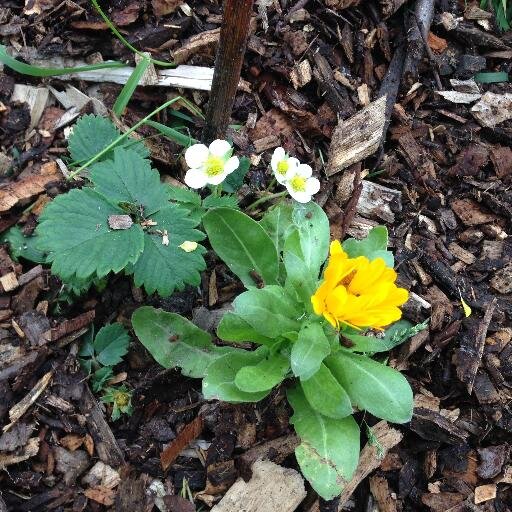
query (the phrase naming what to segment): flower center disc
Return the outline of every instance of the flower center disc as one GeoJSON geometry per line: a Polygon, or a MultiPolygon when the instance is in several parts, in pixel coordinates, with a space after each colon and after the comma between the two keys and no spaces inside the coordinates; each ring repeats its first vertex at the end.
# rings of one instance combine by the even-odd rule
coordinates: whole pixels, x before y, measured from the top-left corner
{"type": "Polygon", "coordinates": [[[306,180],[303,178],[299,176],[294,176],[290,181],[290,183],[295,192],[304,192],[306,189],[306,180]]]}
{"type": "Polygon", "coordinates": [[[289,168],[289,163],[285,160],[281,160],[277,165],[277,172],[282,175],[286,174],[289,168]]]}
{"type": "Polygon", "coordinates": [[[224,168],[224,161],[220,157],[214,156],[209,156],[206,162],[206,172],[208,176],[216,176],[222,173],[224,168]]]}

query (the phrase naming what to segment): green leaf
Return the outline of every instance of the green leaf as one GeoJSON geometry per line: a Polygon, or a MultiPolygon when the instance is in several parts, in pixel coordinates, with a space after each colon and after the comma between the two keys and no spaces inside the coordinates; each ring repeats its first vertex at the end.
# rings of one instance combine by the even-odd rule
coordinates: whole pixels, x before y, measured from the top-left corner
{"type": "Polygon", "coordinates": [[[94,353],[94,348],[93,344],[94,336],[94,326],[91,327],[86,333],[82,342],[82,344],[78,353],[78,356],[83,357],[93,357],[94,353]]]}
{"type": "Polygon", "coordinates": [[[96,336],[93,344],[95,353],[95,358],[102,366],[113,366],[121,362],[123,357],[127,352],[130,341],[130,337],[126,329],[119,322],[102,327],[99,331],[96,336]]]}
{"type": "Polygon", "coordinates": [[[224,341],[235,342],[252,342],[270,347],[276,343],[276,340],[263,336],[238,315],[232,312],[226,312],[223,316],[217,328],[217,336],[224,341]]]}
{"type": "Polygon", "coordinates": [[[255,365],[249,366],[245,366],[238,371],[235,377],[235,384],[241,391],[248,392],[260,392],[270,390],[282,382],[286,376],[290,368],[289,358],[285,357],[278,353],[274,354],[270,354],[255,365]]]}
{"type": "Polygon", "coordinates": [[[240,160],[239,167],[235,171],[228,175],[222,184],[224,191],[228,193],[233,193],[237,191],[241,186],[246,175],[250,167],[250,160],[246,157],[241,157],[240,160]]]}
{"type": "Polygon", "coordinates": [[[259,347],[256,351],[252,352],[241,350],[232,349],[232,352],[226,354],[220,357],[210,364],[206,372],[206,376],[203,380],[203,395],[206,400],[217,399],[232,403],[253,402],[257,402],[264,398],[269,392],[268,390],[251,393],[240,390],[235,383],[235,379],[238,372],[245,366],[254,366],[264,359],[268,350],[264,347],[259,347]]]}
{"type": "Polygon", "coordinates": [[[299,330],[300,326],[298,319],[301,313],[298,311],[297,306],[286,294],[282,287],[272,285],[259,289],[253,289],[245,292],[238,296],[233,303],[235,313],[244,320],[255,330],[262,335],[269,338],[276,338],[286,333],[299,330]]]}
{"type": "Polygon", "coordinates": [[[239,210],[239,207],[237,197],[233,195],[218,196],[212,195],[208,195],[203,201],[202,206],[208,209],[222,207],[235,209],[239,210]]]}
{"type": "Polygon", "coordinates": [[[113,370],[111,366],[107,366],[100,368],[93,373],[91,377],[92,388],[94,392],[98,392],[102,389],[109,379],[113,378],[113,370]]]}
{"type": "MultiPolygon", "coordinates": [[[[115,141],[121,135],[120,132],[111,121],[100,116],[92,115],[86,115],[81,117],[73,127],[73,131],[69,138],[68,147],[73,161],[78,162],[84,162],[89,160],[115,141]]],[[[122,139],[116,147],[120,147],[129,148],[137,152],[141,157],[149,157],[149,152],[142,142],[133,139],[129,137],[122,139]]],[[[106,159],[112,157],[112,151],[108,151],[101,159],[106,159]]]]}
{"type": "Polygon", "coordinates": [[[414,325],[410,322],[406,320],[400,320],[385,330],[383,338],[378,338],[374,336],[354,334],[341,332],[341,334],[352,342],[354,345],[346,349],[352,352],[376,353],[388,351],[401,344],[414,335],[426,328],[428,321],[414,325]]]}
{"type": "Polygon", "coordinates": [[[509,74],[506,72],[481,72],[474,75],[474,80],[479,83],[486,83],[484,84],[492,83],[509,82],[509,74]]]}
{"type": "Polygon", "coordinates": [[[278,258],[277,251],[271,239],[260,225],[244,213],[228,208],[217,208],[207,212],[203,218],[203,225],[213,249],[227,265],[241,280],[246,287],[255,286],[254,272],[261,277],[266,285],[276,284],[278,273],[278,258]]]}
{"type": "Polygon", "coordinates": [[[387,228],[383,226],[378,226],[371,229],[367,237],[363,240],[349,239],[345,240],[341,245],[350,258],[355,258],[359,256],[365,256],[371,261],[377,258],[383,258],[389,268],[394,268],[394,258],[392,253],[387,250],[388,238],[387,228]]]}
{"type": "Polygon", "coordinates": [[[124,214],[123,210],[107,201],[103,196],[90,189],[74,190],[60,195],[45,207],[36,231],[39,237],[39,248],[48,252],[52,261],[52,271],[66,280],[75,275],[80,279],[85,279],[95,274],[101,278],[111,272],[118,272],[137,260],[144,247],[144,235],[140,225],[134,225],[126,230],[110,230],[108,222],[109,215],[124,214]]]}
{"type": "Polygon", "coordinates": [[[169,199],[178,202],[183,203],[192,204],[196,206],[201,206],[201,196],[197,193],[190,189],[178,187],[167,184],[166,187],[169,199]]]}
{"type": "Polygon", "coordinates": [[[151,168],[150,161],[142,157],[134,149],[114,148],[113,158],[94,164],[90,169],[90,178],[95,186],[95,191],[103,195],[114,203],[128,202],[143,207],[144,216],[149,216],[169,204],[165,186],[161,184],[158,172],[151,168]]]}
{"type": "Polygon", "coordinates": [[[311,296],[314,294],[317,287],[317,282],[318,270],[312,270],[304,260],[300,247],[299,231],[295,231],[289,235],[284,245],[283,257],[286,274],[285,288],[288,290],[292,289],[298,299],[305,307],[306,311],[311,312],[313,311],[311,300],[311,296]]]}
{"type": "Polygon", "coordinates": [[[307,379],[317,372],[326,356],[330,354],[330,345],[321,325],[318,323],[304,323],[299,332],[297,341],[293,344],[291,352],[291,367],[295,376],[307,379]]]}
{"type": "Polygon", "coordinates": [[[144,123],[154,128],[167,138],[182,146],[186,148],[190,147],[191,145],[199,143],[199,141],[193,138],[188,135],[184,134],[176,129],[154,121],[149,120],[144,123]]]}
{"type": "Polygon", "coordinates": [[[0,236],[0,243],[7,243],[10,247],[10,255],[16,262],[20,258],[37,263],[48,263],[48,258],[46,253],[38,249],[37,247],[39,240],[38,236],[30,236],[26,237],[18,226],[14,226],[0,236]]]}
{"type": "Polygon", "coordinates": [[[126,67],[125,63],[117,62],[104,62],[96,64],[70,68],[44,68],[24,63],[15,59],[7,53],[7,49],[4,45],[0,45],[0,62],[1,62],[15,71],[22,74],[38,77],[44,77],[64,75],[97,70],[113,68],[119,68],[126,67]]]}
{"type": "Polygon", "coordinates": [[[259,223],[271,238],[279,253],[283,251],[284,243],[288,236],[295,228],[292,219],[293,205],[290,203],[281,203],[266,212],[259,223]]]}
{"type": "Polygon", "coordinates": [[[311,407],[321,414],[331,418],[343,418],[352,414],[353,411],[350,399],[346,392],[327,367],[322,362],[317,372],[307,379],[301,379],[301,386],[306,397],[311,407]]]}
{"type": "Polygon", "coordinates": [[[153,228],[168,232],[169,244],[164,246],[162,235],[149,232],[144,233],[144,251],[130,271],[133,272],[136,286],[143,286],[149,294],[157,292],[163,297],[171,295],[175,289],[182,290],[186,284],[199,285],[200,281],[200,272],[205,269],[204,255],[205,251],[204,247],[199,244],[193,252],[187,252],[180,247],[183,242],[188,241],[198,242],[204,238],[204,234],[194,228],[198,222],[189,218],[187,210],[175,205],[169,205],[159,211],[150,218],[158,224],[153,228]]]}
{"type": "Polygon", "coordinates": [[[368,357],[342,350],[330,356],[324,361],[335,377],[348,393],[353,404],[359,408],[366,410],[375,416],[396,423],[404,423],[411,420],[413,405],[413,396],[411,388],[405,377],[395,370],[373,360],[368,357]]]}
{"type": "Polygon", "coordinates": [[[135,311],[132,316],[132,324],[136,335],[157,362],[165,368],[180,367],[183,374],[190,377],[199,378],[204,377],[207,367],[216,359],[229,350],[235,350],[228,347],[216,347],[211,341],[211,336],[188,320],[177,314],[167,312],[147,306],[143,306],[135,311]]]}
{"type": "Polygon", "coordinates": [[[315,279],[318,275],[321,267],[327,257],[329,248],[330,233],[329,222],[325,213],[319,205],[313,202],[305,204],[296,203],[292,215],[293,221],[297,229],[297,231],[291,233],[285,243],[285,247],[286,251],[291,251],[303,260],[309,270],[309,274],[315,279]]]}
{"type": "Polygon", "coordinates": [[[302,442],[295,450],[296,457],[303,474],[315,490],[323,499],[328,500],[333,498],[341,493],[346,483],[351,479],[358,464],[360,447],[359,428],[352,415],[342,419],[334,419],[323,416],[314,410],[309,404],[299,386],[288,390],[287,397],[294,411],[291,421],[302,442]]]}
{"type": "Polygon", "coordinates": [[[150,65],[152,61],[145,55],[137,64],[119,94],[112,108],[113,113],[118,117],[122,116],[142,77],[150,65]]]}

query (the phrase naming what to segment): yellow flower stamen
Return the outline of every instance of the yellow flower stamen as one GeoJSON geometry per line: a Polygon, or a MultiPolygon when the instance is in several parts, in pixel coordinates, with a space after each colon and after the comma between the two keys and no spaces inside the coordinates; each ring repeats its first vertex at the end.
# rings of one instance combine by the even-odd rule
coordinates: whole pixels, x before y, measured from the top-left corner
{"type": "Polygon", "coordinates": [[[397,287],[395,283],[397,276],[396,272],[387,266],[382,258],[377,258],[371,261],[365,257],[349,258],[337,240],[331,243],[329,262],[324,273],[324,280],[311,298],[312,305],[316,314],[322,315],[336,328],[343,324],[358,328],[365,327],[380,329],[400,319],[402,313],[399,307],[407,301],[408,293],[405,289],[397,287]]]}
{"type": "Polygon", "coordinates": [[[298,176],[294,176],[290,181],[291,186],[295,192],[305,192],[306,188],[306,179],[302,177],[298,176]]]}
{"type": "Polygon", "coordinates": [[[282,175],[285,175],[287,172],[289,168],[289,164],[287,160],[282,160],[278,162],[277,167],[277,172],[282,175]]]}
{"type": "Polygon", "coordinates": [[[121,391],[116,391],[114,394],[114,400],[117,406],[120,407],[124,407],[128,405],[130,399],[129,394],[121,391]]]}
{"type": "Polygon", "coordinates": [[[222,173],[224,169],[224,165],[225,163],[223,159],[217,156],[210,155],[206,161],[205,166],[206,170],[206,174],[210,177],[216,176],[222,173]]]}

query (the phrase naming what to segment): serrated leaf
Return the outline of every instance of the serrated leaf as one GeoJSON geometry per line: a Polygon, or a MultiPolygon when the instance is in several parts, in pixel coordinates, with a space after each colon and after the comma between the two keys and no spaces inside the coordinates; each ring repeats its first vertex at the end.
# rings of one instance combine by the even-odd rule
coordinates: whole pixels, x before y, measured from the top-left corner
{"type": "Polygon", "coordinates": [[[188,203],[192,204],[196,206],[201,206],[201,196],[197,193],[187,188],[178,187],[167,184],[166,187],[168,198],[171,200],[182,203],[188,203]]]}
{"type": "Polygon", "coordinates": [[[93,373],[91,377],[92,388],[94,392],[98,392],[102,389],[109,379],[113,378],[113,369],[109,365],[104,367],[100,368],[93,373]]]}
{"type": "Polygon", "coordinates": [[[404,423],[411,420],[413,405],[413,396],[411,388],[404,376],[398,371],[377,362],[367,357],[342,350],[326,358],[325,363],[337,380],[347,392],[353,404],[359,408],[366,410],[377,417],[397,423],[404,423]]]}
{"type": "Polygon", "coordinates": [[[214,250],[227,265],[242,281],[246,287],[256,286],[254,272],[263,280],[266,285],[276,284],[278,273],[278,256],[277,251],[271,239],[260,225],[244,213],[228,208],[217,208],[209,211],[203,216],[203,225],[208,235],[209,240],[214,250]]]}
{"type": "Polygon", "coordinates": [[[346,484],[352,477],[358,463],[360,449],[359,428],[352,415],[342,419],[334,419],[323,416],[314,410],[309,404],[299,386],[287,391],[288,400],[293,409],[294,413],[290,420],[301,440],[301,444],[295,450],[296,457],[303,474],[315,490],[323,499],[328,500],[333,498],[341,493],[346,484]]]}
{"type": "Polygon", "coordinates": [[[211,336],[188,320],[177,314],[146,306],[136,309],[132,316],[132,324],[136,335],[157,362],[165,368],[180,367],[183,374],[190,377],[199,378],[204,377],[207,367],[216,359],[233,348],[227,347],[216,347],[211,341],[211,336]]]}
{"type": "Polygon", "coordinates": [[[321,414],[331,418],[343,418],[350,415],[353,411],[350,399],[347,393],[325,364],[321,363],[319,369],[312,376],[307,379],[301,378],[301,387],[311,407],[321,414]]]}
{"type": "Polygon", "coordinates": [[[161,231],[166,230],[168,234],[169,244],[164,246],[162,236],[158,234],[144,233],[144,251],[130,271],[134,274],[134,279],[136,286],[143,286],[149,294],[157,292],[163,297],[171,295],[175,289],[182,290],[186,284],[196,285],[200,284],[200,272],[205,269],[204,257],[205,249],[200,245],[193,251],[188,253],[179,246],[186,241],[201,241],[205,235],[195,228],[197,222],[189,218],[187,210],[175,205],[169,205],[159,211],[150,218],[158,224],[154,228],[161,231]]]}
{"type": "MultiPolygon", "coordinates": [[[[68,142],[68,148],[73,161],[84,163],[92,158],[116,140],[121,134],[120,132],[111,121],[100,116],[92,115],[85,115],[80,118],[74,126],[68,142]]],[[[149,152],[142,142],[133,139],[129,137],[120,142],[117,147],[129,148],[135,151],[142,157],[149,158],[149,152]]],[[[113,152],[110,151],[102,157],[102,160],[110,158],[113,152]]]]}
{"type": "Polygon", "coordinates": [[[98,331],[93,344],[96,359],[102,366],[113,366],[121,362],[123,356],[127,353],[130,340],[130,336],[124,327],[118,323],[104,326],[98,331]]]}
{"type": "Polygon", "coordinates": [[[245,366],[238,371],[235,377],[235,384],[241,391],[248,392],[260,392],[270,390],[282,382],[286,376],[290,367],[289,358],[277,353],[275,354],[270,354],[255,365],[245,366]]]}
{"type": "Polygon", "coordinates": [[[246,157],[241,157],[240,160],[239,167],[232,173],[228,175],[222,184],[224,192],[232,193],[236,192],[240,188],[247,173],[250,167],[250,160],[246,157]]]}
{"type": "Polygon", "coordinates": [[[239,207],[237,197],[233,195],[225,196],[220,196],[208,195],[203,201],[202,206],[207,209],[221,207],[230,208],[234,209],[239,210],[239,207]]]}
{"type": "Polygon", "coordinates": [[[45,207],[36,231],[39,236],[39,248],[48,252],[52,262],[52,271],[65,280],[75,275],[82,280],[94,275],[102,277],[111,272],[118,272],[138,259],[144,247],[144,235],[140,225],[133,225],[130,229],[113,231],[108,228],[108,216],[123,213],[121,209],[111,203],[101,195],[90,189],[75,190],[60,195],[45,207]]]}
{"type": "Polygon", "coordinates": [[[232,351],[220,357],[208,366],[205,377],[203,380],[203,395],[206,400],[217,399],[232,403],[253,402],[257,402],[264,398],[271,390],[251,393],[242,391],[236,386],[235,381],[236,376],[239,370],[246,366],[255,365],[262,361],[267,353],[266,347],[259,347],[256,351],[252,352],[244,350],[232,349],[232,351]]]}
{"type": "Polygon", "coordinates": [[[23,232],[18,226],[14,226],[0,236],[0,243],[7,243],[10,248],[10,256],[17,262],[19,257],[35,263],[48,263],[48,257],[46,253],[36,248],[39,241],[37,236],[24,236],[23,232]]]}
{"type": "Polygon", "coordinates": [[[113,153],[113,158],[93,165],[90,169],[90,178],[95,186],[94,190],[103,195],[111,201],[117,204],[127,202],[143,207],[144,216],[149,216],[168,205],[167,192],[165,186],[161,184],[158,172],[151,168],[149,160],[142,158],[134,149],[116,148],[113,153]]]}
{"type": "Polygon", "coordinates": [[[378,226],[371,229],[367,237],[362,240],[350,239],[345,240],[341,245],[350,258],[355,258],[359,256],[365,256],[371,261],[379,257],[383,259],[388,267],[393,268],[394,266],[394,258],[392,253],[387,250],[388,238],[387,228],[383,226],[378,226]]]}
{"type": "Polygon", "coordinates": [[[330,352],[330,345],[321,325],[318,323],[304,323],[299,332],[297,341],[293,344],[291,352],[291,367],[295,376],[307,379],[318,371],[322,362],[330,352]]]}

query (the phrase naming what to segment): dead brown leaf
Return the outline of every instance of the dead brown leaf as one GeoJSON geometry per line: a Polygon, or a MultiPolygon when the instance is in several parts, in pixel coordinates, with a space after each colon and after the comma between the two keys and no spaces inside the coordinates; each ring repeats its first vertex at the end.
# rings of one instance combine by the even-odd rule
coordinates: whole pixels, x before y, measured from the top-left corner
{"type": "Polygon", "coordinates": [[[201,416],[197,416],[193,421],[189,423],[179,432],[177,436],[162,452],[160,456],[161,464],[164,471],[168,469],[187,445],[193,440],[198,437],[202,430],[203,426],[203,420],[201,416]]]}
{"type": "Polygon", "coordinates": [[[441,53],[445,51],[448,45],[446,40],[445,39],[438,36],[431,32],[429,32],[428,37],[428,44],[431,49],[435,52],[437,53],[441,53]]]}
{"type": "Polygon", "coordinates": [[[84,491],[84,495],[88,498],[96,502],[106,506],[113,506],[114,502],[115,491],[106,487],[98,486],[99,487],[90,488],[84,491]]]}
{"type": "Polygon", "coordinates": [[[152,0],[152,5],[155,16],[160,17],[175,12],[178,7],[183,4],[183,0],[152,0]]]}

